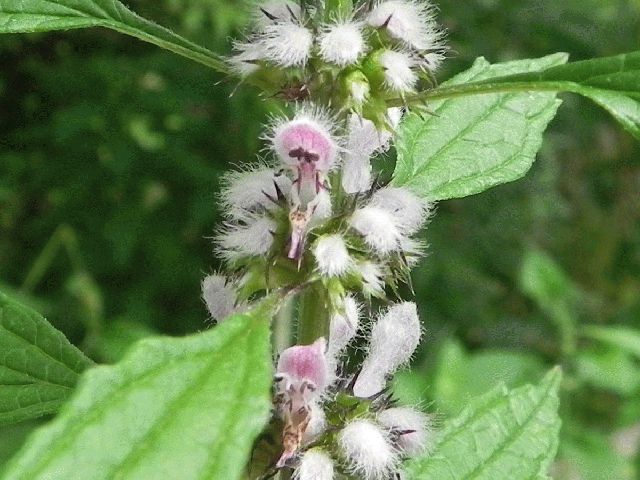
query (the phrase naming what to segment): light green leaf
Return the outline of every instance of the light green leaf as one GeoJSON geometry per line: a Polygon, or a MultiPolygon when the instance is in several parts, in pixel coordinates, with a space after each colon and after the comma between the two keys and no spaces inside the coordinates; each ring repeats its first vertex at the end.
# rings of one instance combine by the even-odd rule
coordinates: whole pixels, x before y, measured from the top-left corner
{"type": "Polygon", "coordinates": [[[640,369],[627,352],[616,348],[606,347],[598,348],[583,348],[577,352],[575,360],[575,371],[578,378],[594,387],[611,391],[624,396],[634,395],[640,387],[640,369]]]}
{"type": "Polygon", "coordinates": [[[93,363],[68,341],[63,334],[54,328],[38,313],[0,293],[0,425],[18,422],[56,412],[71,394],[78,380],[79,375],[93,363]]]}
{"type": "MultiPolygon", "coordinates": [[[[424,117],[412,114],[401,124],[396,141],[398,157],[393,184],[410,188],[423,198],[431,201],[462,197],[481,192],[493,186],[512,181],[521,177],[529,170],[541,145],[543,132],[555,114],[560,102],[554,93],[540,92],[531,93],[518,91],[460,98],[450,98],[429,102],[428,107],[433,113],[424,117]]],[[[534,71],[563,63],[568,59],[565,54],[556,54],[539,59],[516,61],[492,65],[482,58],[477,60],[471,69],[456,76],[444,84],[443,88],[516,73],[534,71]]]]}
{"type": "Polygon", "coordinates": [[[631,354],[640,360],[640,332],[639,330],[623,326],[602,326],[590,325],[584,327],[581,333],[584,336],[621,349],[631,354]]]}
{"type": "Polygon", "coordinates": [[[560,421],[558,414],[558,393],[561,377],[560,369],[555,369],[548,373],[538,386],[527,386],[509,391],[505,387],[499,388],[474,401],[456,418],[446,423],[433,453],[427,457],[410,461],[407,468],[410,479],[432,480],[519,480],[544,478],[557,450],[560,421]]]}
{"type": "Polygon", "coordinates": [[[478,82],[474,81],[464,85],[443,85],[443,87],[419,94],[408,101],[455,97],[480,94],[494,94],[498,92],[536,91],[571,92],[579,94],[591,99],[611,113],[635,138],[640,139],[640,51],[624,54],[575,62],[564,65],[551,66],[550,68],[542,67],[537,72],[531,71],[478,82]]]}
{"type": "Polygon", "coordinates": [[[221,58],[209,50],[193,43],[167,29],[137,15],[117,0],[0,0],[0,33],[15,33],[40,32],[90,27],[105,27],[133,36],[166,49],[200,63],[220,72],[228,73],[227,66],[221,58]]]}
{"type": "Polygon", "coordinates": [[[38,431],[10,464],[3,480],[136,479],[220,479],[231,480],[240,478],[253,441],[267,421],[270,409],[271,359],[269,340],[270,309],[263,307],[248,314],[235,315],[210,331],[184,338],[151,338],[140,341],[121,362],[113,366],[102,366],[89,370],[82,379],[76,394],[51,424],[38,431]]]}

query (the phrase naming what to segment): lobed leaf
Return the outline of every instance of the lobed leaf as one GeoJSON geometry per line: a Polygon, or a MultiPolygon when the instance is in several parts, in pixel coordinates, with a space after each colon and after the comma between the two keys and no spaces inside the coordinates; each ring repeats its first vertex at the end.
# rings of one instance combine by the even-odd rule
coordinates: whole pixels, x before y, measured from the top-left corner
{"type": "MultiPolygon", "coordinates": [[[[542,135],[547,125],[554,116],[560,103],[553,92],[527,92],[518,91],[465,97],[437,99],[427,105],[433,113],[423,118],[413,113],[401,124],[396,141],[398,156],[393,183],[399,186],[406,186],[422,197],[431,201],[462,197],[481,192],[493,186],[519,179],[529,170],[542,143],[542,135]]],[[[564,54],[556,54],[534,60],[524,60],[492,65],[482,58],[477,60],[471,69],[456,76],[444,84],[442,88],[465,84],[516,73],[534,71],[564,63],[568,57],[564,54]]]]}
{"type": "Polygon", "coordinates": [[[538,386],[527,386],[509,391],[503,386],[479,398],[470,405],[457,417],[446,424],[434,452],[430,456],[409,462],[407,469],[410,478],[425,480],[519,480],[544,478],[557,450],[560,421],[558,414],[558,391],[562,373],[556,368],[547,374],[538,386]]]}
{"type": "Polygon", "coordinates": [[[253,441],[267,421],[270,408],[271,362],[267,309],[263,307],[248,314],[236,315],[210,331],[184,338],[152,338],[143,340],[117,365],[92,368],[82,379],[78,391],[53,422],[37,432],[9,465],[3,480],[114,479],[236,479],[241,475],[253,441]]]}
{"type": "Polygon", "coordinates": [[[16,33],[39,32],[91,27],[104,27],[133,36],[205,65],[220,72],[228,73],[228,69],[222,58],[205,48],[191,42],[165,28],[141,17],[130,10],[118,0],[0,0],[0,33],[16,33]]]}
{"type": "Polygon", "coordinates": [[[68,342],[64,335],[53,327],[38,313],[0,293],[0,425],[5,425],[39,417],[56,412],[72,393],[81,373],[94,363],[68,342]]]}

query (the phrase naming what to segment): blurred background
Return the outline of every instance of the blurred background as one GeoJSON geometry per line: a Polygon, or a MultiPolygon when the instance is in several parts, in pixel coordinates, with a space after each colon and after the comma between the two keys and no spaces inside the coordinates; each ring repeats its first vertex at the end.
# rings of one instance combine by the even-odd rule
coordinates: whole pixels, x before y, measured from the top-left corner
{"type": "MultiPolygon", "coordinates": [[[[36,308],[98,362],[115,362],[133,341],[155,332],[179,335],[207,328],[207,315],[198,295],[201,276],[217,268],[209,238],[220,218],[215,199],[220,175],[235,164],[255,159],[261,125],[272,105],[259,99],[251,88],[238,88],[205,68],[136,40],[103,29],[0,37],[0,289],[36,308]]],[[[430,406],[443,419],[456,414],[469,400],[503,381],[512,386],[537,381],[548,367],[561,363],[565,369],[562,404],[563,429],[559,456],[552,474],[560,480],[640,479],[640,147],[599,108],[575,96],[563,96],[564,104],[550,128],[538,159],[527,178],[462,200],[442,202],[425,233],[431,252],[414,274],[416,293],[428,335],[410,373],[405,371],[397,381],[398,396],[430,406]]],[[[469,66],[480,54],[493,62],[565,51],[575,60],[637,50],[640,31],[640,0],[441,0],[439,17],[448,30],[453,53],[439,77],[443,80],[469,66]]],[[[133,9],[220,53],[229,51],[230,40],[247,20],[237,0],[128,0],[133,9]]],[[[0,430],[0,465],[13,453],[36,422],[0,430]]]]}

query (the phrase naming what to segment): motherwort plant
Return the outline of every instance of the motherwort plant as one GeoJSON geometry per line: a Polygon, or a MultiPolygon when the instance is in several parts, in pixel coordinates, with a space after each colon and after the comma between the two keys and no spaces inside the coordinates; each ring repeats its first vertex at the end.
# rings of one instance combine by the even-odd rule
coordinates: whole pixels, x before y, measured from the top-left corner
{"type": "MultiPolygon", "coordinates": [[[[215,236],[215,251],[225,264],[225,271],[205,277],[201,288],[212,319],[221,322],[232,313],[242,311],[270,291],[283,291],[296,300],[298,335],[284,335],[296,344],[279,352],[274,380],[273,454],[251,469],[259,476],[292,475],[299,480],[329,480],[334,478],[389,479],[401,476],[403,458],[427,453],[434,441],[433,418],[416,408],[398,405],[388,387],[395,370],[408,362],[420,341],[422,330],[415,303],[400,300],[401,284],[410,285],[410,269],[424,253],[425,244],[417,237],[432,208],[408,189],[381,183],[372,167],[372,158],[385,153],[393,143],[394,131],[408,109],[424,110],[423,105],[407,105],[406,96],[434,84],[434,73],[446,54],[442,33],[434,21],[434,8],[428,3],[406,0],[325,3],[315,7],[288,0],[274,0],[258,3],[253,14],[253,30],[234,44],[235,54],[227,61],[235,74],[283,100],[285,113],[271,119],[264,132],[265,151],[262,159],[226,176],[221,194],[226,219],[215,236]],[[368,345],[361,363],[348,357],[359,344],[368,345]],[[374,313],[380,304],[388,304],[378,314],[374,313]]],[[[269,449],[265,437],[254,449],[269,449]]]]}

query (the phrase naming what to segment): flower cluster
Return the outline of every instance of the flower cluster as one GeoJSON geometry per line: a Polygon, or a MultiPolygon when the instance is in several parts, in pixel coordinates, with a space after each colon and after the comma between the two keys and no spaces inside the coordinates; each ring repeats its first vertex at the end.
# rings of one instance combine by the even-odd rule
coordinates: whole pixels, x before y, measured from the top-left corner
{"type": "Polygon", "coordinates": [[[349,297],[345,309],[346,314],[332,318],[328,347],[323,338],[308,346],[294,346],[282,352],[277,365],[275,402],[278,415],[284,423],[282,438],[283,450],[275,467],[293,466],[295,478],[302,480],[332,480],[339,473],[367,480],[396,478],[403,458],[424,454],[431,448],[434,438],[432,418],[419,410],[404,406],[397,406],[388,393],[387,381],[396,369],[407,362],[418,344],[421,334],[420,324],[414,303],[401,303],[391,307],[372,325],[367,355],[357,374],[350,376],[340,375],[341,359],[345,348],[357,334],[359,323],[358,307],[353,298],[349,297]]]}
{"type": "Polygon", "coordinates": [[[353,7],[331,6],[331,2],[315,2],[321,6],[311,6],[289,0],[267,0],[258,4],[254,14],[253,28],[244,40],[234,43],[235,53],[229,61],[231,70],[239,77],[280,94],[284,99],[299,101],[310,97],[354,111],[374,121],[379,127],[384,124],[387,99],[402,97],[419,88],[421,81],[428,85],[433,85],[433,74],[442,62],[446,51],[443,41],[443,34],[435,22],[434,9],[430,4],[416,0],[363,1],[353,7]]]}
{"type": "Polygon", "coordinates": [[[280,93],[291,106],[289,113],[274,117],[264,131],[265,152],[258,162],[226,175],[220,196],[225,219],[214,238],[216,252],[226,271],[207,276],[202,283],[202,295],[213,321],[223,321],[233,313],[250,309],[253,302],[273,292],[296,299],[300,326],[296,344],[283,350],[278,357],[274,382],[274,415],[265,435],[271,433],[271,442],[257,444],[254,455],[266,457],[254,463],[257,478],[267,478],[286,468],[298,480],[329,480],[343,476],[365,480],[398,478],[404,458],[429,453],[434,438],[432,418],[416,408],[397,405],[388,385],[395,371],[410,360],[421,338],[421,326],[414,303],[401,301],[400,284],[410,284],[410,269],[424,253],[425,246],[418,236],[433,209],[413,191],[375,177],[371,161],[391,149],[394,133],[410,106],[399,108],[396,100],[432,81],[432,75],[444,57],[442,34],[435,24],[432,7],[417,0],[346,2],[295,2],[288,0],[270,0],[258,3],[250,36],[234,45],[236,52],[229,62],[235,73],[246,81],[280,93]],[[346,354],[364,343],[368,344],[365,359],[356,367],[346,354]],[[381,302],[390,305],[371,322],[362,313],[374,311],[381,302]]]}

